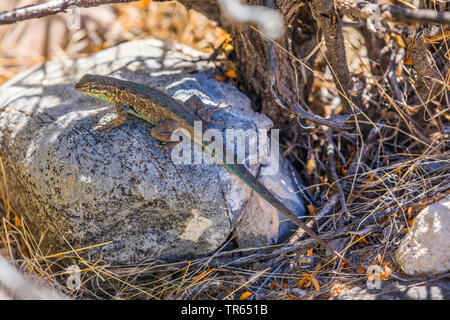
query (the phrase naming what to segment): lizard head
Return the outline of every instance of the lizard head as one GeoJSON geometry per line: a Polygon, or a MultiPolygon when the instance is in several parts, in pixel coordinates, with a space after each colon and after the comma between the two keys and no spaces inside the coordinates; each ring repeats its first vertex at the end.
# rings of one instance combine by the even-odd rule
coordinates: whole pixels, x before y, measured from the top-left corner
{"type": "Polygon", "coordinates": [[[95,97],[103,99],[108,100],[108,90],[107,77],[89,74],[86,74],[74,85],[74,89],[79,92],[85,94],[95,97]]]}

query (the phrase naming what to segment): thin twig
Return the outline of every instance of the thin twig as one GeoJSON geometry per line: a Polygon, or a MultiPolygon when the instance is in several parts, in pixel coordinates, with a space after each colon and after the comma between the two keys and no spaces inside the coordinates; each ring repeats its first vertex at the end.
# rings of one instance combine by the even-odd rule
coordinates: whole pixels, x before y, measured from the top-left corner
{"type": "Polygon", "coordinates": [[[301,119],[307,120],[315,123],[321,125],[336,129],[345,129],[345,122],[349,119],[351,115],[342,115],[329,118],[325,118],[308,112],[303,108],[300,105],[295,99],[291,98],[295,96],[289,88],[276,77],[276,71],[275,48],[272,42],[268,40],[268,46],[269,78],[271,91],[276,101],[279,106],[290,111],[294,115],[301,119]],[[290,98],[290,103],[284,99],[277,88],[282,88],[290,98]]]}
{"type": "Polygon", "coordinates": [[[347,206],[344,192],[338,177],[337,175],[336,168],[334,160],[334,148],[332,144],[328,143],[327,149],[327,153],[329,165],[331,176],[337,188],[338,194],[339,194],[339,198],[342,208],[346,214],[348,219],[349,217],[350,219],[350,214],[347,206]]]}
{"type": "Polygon", "coordinates": [[[31,19],[38,18],[66,11],[69,7],[73,6],[82,7],[94,7],[106,4],[120,3],[124,3],[133,2],[139,0],[53,0],[40,4],[27,6],[0,13],[0,25],[5,24],[10,24],[25,20],[31,19]]]}
{"type": "Polygon", "coordinates": [[[353,84],[346,58],[346,53],[344,39],[340,22],[341,19],[335,7],[334,0],[314,0],[310,2],[311,11],[324,38],[327,50],[326,49],[325,57],[332,73],[335,85],[340,94],[343,106],[346,113],[352,112],[352,105],[355,104],[362,109],[362,104],[358,94],[353,95],[353,84]]]}
{"type": "Polygon", "coordinates": [[[353,20],[366,24],[368,19],[379,19],[388,21],[405,22],[435,23],[438,24],[450,24],[450,12],[439,12],[429,9],[414,9],[414,10],[394,5],[389,5],[385,4],[381,5],[367,1],[347,0],[335,0],[335,3],[338,10],[353,20]]]}

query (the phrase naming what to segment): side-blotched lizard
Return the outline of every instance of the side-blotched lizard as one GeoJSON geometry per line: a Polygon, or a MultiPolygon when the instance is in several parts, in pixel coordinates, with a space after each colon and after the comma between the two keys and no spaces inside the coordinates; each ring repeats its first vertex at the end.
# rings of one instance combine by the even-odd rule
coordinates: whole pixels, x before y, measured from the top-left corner
{"type": "MultiPolygon", "coordinates": [[[[205,123],[205,119],[201,119],[195,110],[204,107],[200,99],[196,96],[189,98],[186,102],[182,103],[156,89],[132,82],[105,76],[86,74],[75,84],[74,89],[79,92],[111,102],[115,107],[117,117],[112,121],[98,127],[97,130],[109,130],[122,124],[126,120],[127,112],[145,120],[154,126],[151,131],[152,136],[172,146],[177,143],[171,140],[172,131],[182,128],[188,131],[192,141],[207,149],[209,143],[198,138],[194,133],[194,121],[202,121],[203,128],[208,129],[205,123]]],[[[211,155],[226,169],[239,178],[253,190],[301,228],[309,235],[337,257],[351,265],[354,265],[343,257],[325,242],[280,201],[262,184],[251,174],[243,164],[226,163],[224,156],[225,152],[215,152],[211,155]]]]}

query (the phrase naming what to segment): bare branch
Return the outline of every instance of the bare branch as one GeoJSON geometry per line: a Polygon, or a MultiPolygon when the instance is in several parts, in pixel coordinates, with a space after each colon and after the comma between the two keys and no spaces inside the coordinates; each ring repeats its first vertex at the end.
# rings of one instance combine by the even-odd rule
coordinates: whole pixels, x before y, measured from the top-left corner
{"type": "Polygon", "coordinates": [[[334,145],[332,139],[332,129],[329,129],[326,133],[326,135],[329,140],[327,147],[327,153],[329,165],[330,173],[333,180],[336,186],[339,196],[339,200],[341,204],[342,208],[346,214],[347,218],[351,217],[347,206],[346,201],[345,195],[337,174],[334,157],[334,145]]]}
{"type": "Polygon", "coordinates": [[[353,88],[353,84],[346,59],[345,45],[339,16],[334,5],[334,1],[324,0],[313,0],[310,4],[313,15],[324,37],[327,49],[326,55],[331,71],[332,71],[335,84],[341,96],[343,106],[345,107],[346,113],[350,113],[352,110],[349,103],[352,99],[356,105],[361,108],[362,107],[358,97],[351,97],[350,94],[353,88]]]}
{"type": "Polygon", "coordinates": [[[366,1],[348,0],[335,0],[336,8],[342,13],[354,20],[365,24],[369,18],[380,18],[381,20],[411,22],[445,24],[450,24],[450,12],[438,12],[428,9],[417,9],[413,10],[404,7],[388,5],[384,4],[380,5],[366,1]]]}
{"type": "Polygon", "coordinates": [[[106,4],[121,3],[134,2],[139,0],[53,0],[45,3],[18,8],[13,10],[0,13],[0,25],[5,24],[11,24],[20,21],[31,19],[38,18],[66,11],[69,7],[73,6],[82,7],[93,7],[102,5],[106,4]]]}
{"type": "Polygon", "coordinates": [[[439,81],[441,78],[440,72],[444,78],[449,67],[447,61],[443,61],[443,65],[438,68],[435,61],[428,50],[428,46],[427,39],[433,37],[433,35],[441,33],[441,29],[435,25],[431,29],[426,28],[418,33],[412,31],[406,40],[406,44],[409,50],[409,52],[414,68],[417,73],[417,77],[418,85],[417,89],[421,100],[423,101],[434,100],[441,90],[442,86],[439,81]]]}
{"type": "Polygon", "coordinates": [[[296,97],[289,88],[280,80],[276,76],[276,68],[275,49],[272,41],[267,41],[267,49],[269,69],[269,74],[270,88],[273,96],[278,105],[284,109],[290,110],[290,112],[300,119],[306,120],[335,129],[346,129],[345,122],[349,119],[351,115],[341,115],[330,118],[324,118],[315,114],[310,113],[303,109],[299,103],[292,97],[296,97]],[[289,102],[284,99],[278,90],[280,87],[288,98],[289,102]]]}
{"type": "Polygon", "coordinates": [[[446,24],[450,24],[450,12],[437,12],[433,10],[429,9],[418,9],[414,10],[398,6],[382,5],[381,8],[382,13],[384,14],[386,18],[389,18],[389,14],[393,17],[399,20],[403,21],[416,22],[427,23],[446,24]]]}

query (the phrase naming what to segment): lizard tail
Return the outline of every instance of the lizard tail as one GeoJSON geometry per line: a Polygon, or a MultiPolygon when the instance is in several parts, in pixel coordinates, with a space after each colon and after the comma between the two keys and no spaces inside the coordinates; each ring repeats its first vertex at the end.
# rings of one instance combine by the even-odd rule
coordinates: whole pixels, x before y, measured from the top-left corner
{"type": "Polygon", "coordinates": [[[325,248],[335,255],[335,256],[353,266],[356,266],[341,255],[332,248],[324,241],[312,230],[304,223],[288,208],[279,200],[260,182],[252,175],[244,165],[240,164],[224,164],[223,166],[232,173],[240,178],[241,180],[278,210],[302,229],[310,236],[325,248]]]}

